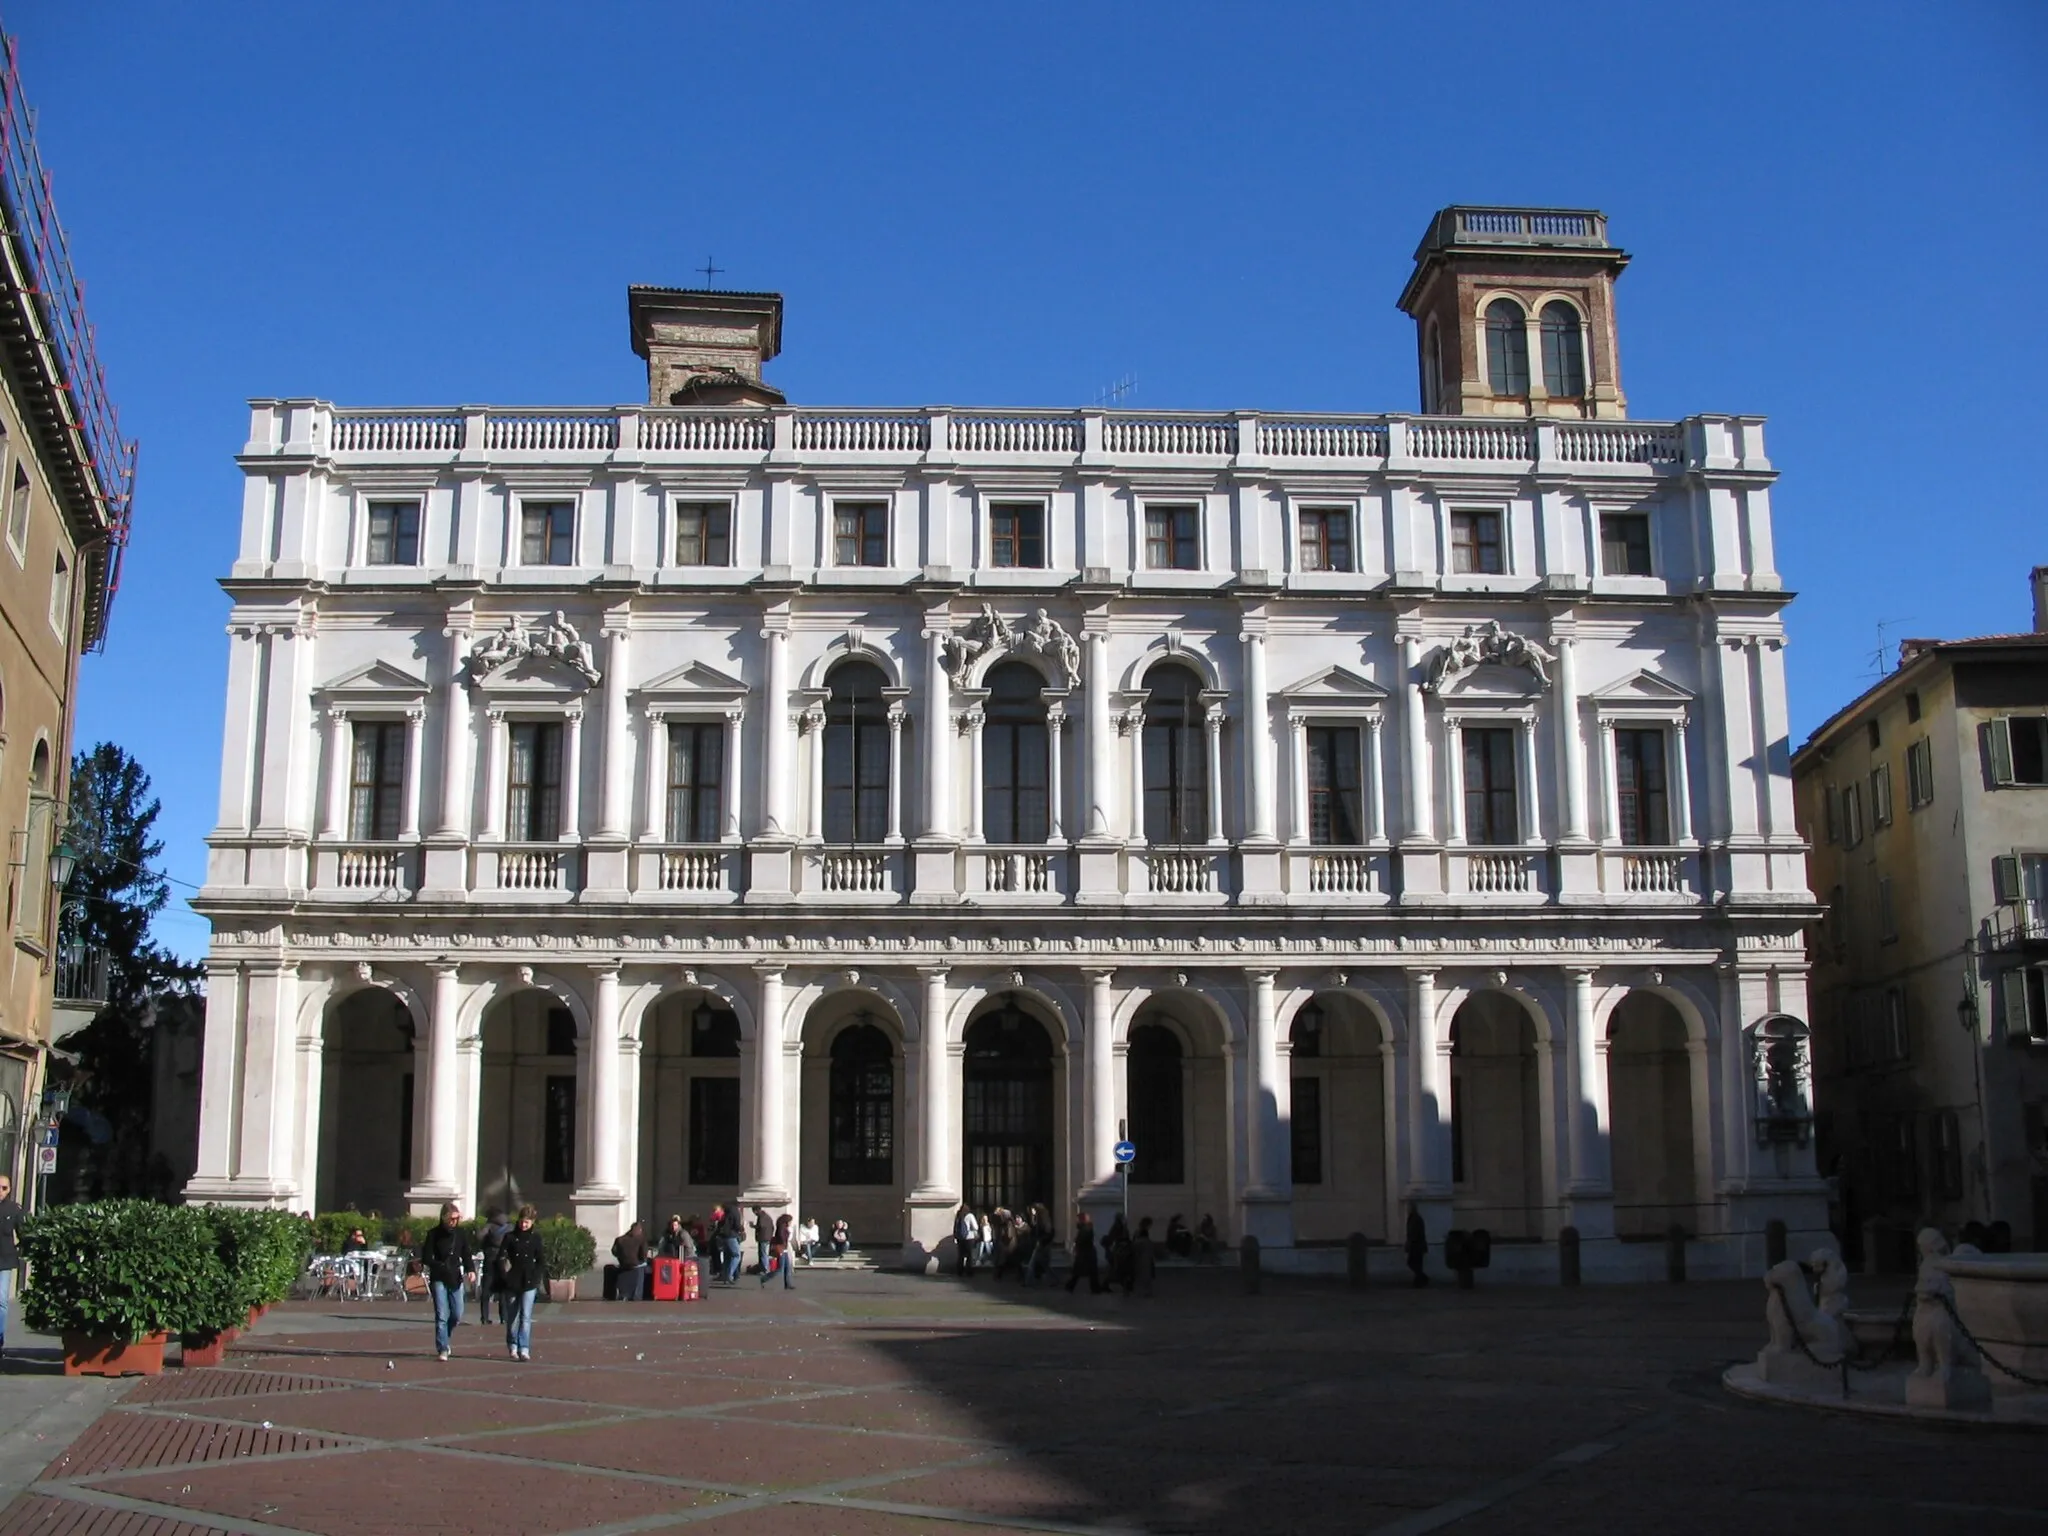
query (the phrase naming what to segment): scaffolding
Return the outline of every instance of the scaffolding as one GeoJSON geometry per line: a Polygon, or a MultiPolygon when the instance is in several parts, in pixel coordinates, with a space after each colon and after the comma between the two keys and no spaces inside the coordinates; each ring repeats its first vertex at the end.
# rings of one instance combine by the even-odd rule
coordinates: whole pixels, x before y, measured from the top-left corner
{"type": "Polygon", "coordinates": [[[83,286],[72,265],[67,238],[55,212],[50,175],[40,158],[34,135],[34,116],[21,89],[16,38],[6,35],[0,67],[0,215],[28,280],[26,296],[37,334],[31,338],[55,392],[57,428],[76,439],[73,451],[87,469],[85,492],[95,504],[104,538],[97,620],[89,634],[94,650],[103,645],[111,602],[119,586],[123,555],[129,534],[137,455],[137,443],[122,437],[85,310],[83,286]]]}

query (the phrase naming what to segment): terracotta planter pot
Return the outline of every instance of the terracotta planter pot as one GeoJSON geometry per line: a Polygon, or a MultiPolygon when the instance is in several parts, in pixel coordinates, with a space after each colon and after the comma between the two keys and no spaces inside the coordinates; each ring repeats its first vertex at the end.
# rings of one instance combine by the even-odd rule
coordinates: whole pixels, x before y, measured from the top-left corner
{"type": "Polygon", "coordinates": [[[207,1335],[188,1334],[181,1336],[180,1363],[184,1368],[215,1367],[221,1364],[228,1346],[236,1332],[230,1329],[217,1334],[207,1335]]]}
{"type": "Polygon", "coordinates": [[[563,1303],[575,1301],[577,1293],[577,1280],[571,1279],[550,1281],[546,1300],[555,1303],[563,1303]]]}
{"type": "Polygon", "coordinates": [[[66,1332],[62,1337],[64,1352],[64,1374],[71,1375],[122,1376],[127,1375],[158,1375],[162,1373],[164,1350],[168,1337],[167,1333],[158,1333],[135,1342],[88,1334],[66,1332]]]}

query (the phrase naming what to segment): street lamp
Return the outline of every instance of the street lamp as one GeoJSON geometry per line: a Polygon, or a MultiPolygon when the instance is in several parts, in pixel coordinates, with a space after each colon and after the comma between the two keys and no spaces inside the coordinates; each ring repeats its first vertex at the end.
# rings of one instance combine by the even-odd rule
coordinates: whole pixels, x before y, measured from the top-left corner
{"type": "Polygon", "coordinates": [[[1957,1018],[1962,1028],[1974,1038],[1977,1034],[1981,1019],[1980,1007],[1974,989],[1966,984],[1964,992],[1956,1007],[1957,1018]]]}
{"type": "Polygon", "coordinates": [[[50,855],[49,868],[53,888],[61,892],[66,888],[78,862],[78,854],[67,835],[50,855]]]}

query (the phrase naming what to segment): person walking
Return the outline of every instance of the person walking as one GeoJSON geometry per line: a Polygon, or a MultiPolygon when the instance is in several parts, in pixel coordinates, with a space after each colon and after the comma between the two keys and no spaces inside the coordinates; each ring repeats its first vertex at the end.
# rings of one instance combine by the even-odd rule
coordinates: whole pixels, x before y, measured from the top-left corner
{"type": "Polygon", "coordinates": [[[458,1203],[451,1201],[442,1205],[440,1221],[420,1244],[419,1256],[434,1304],[436,1358],[445,1363],[451,1358],[453,1333],[462,1321],[465,1282],[477,1272],[476,1256],[469,1233],[461,1226],[458,1203]]]}
{"type": "Polygon", "coordinates": [[[721,1284],[728,1286],[736,1284],[742,1262],[742,1245],[737,1207],[730,1209],[719,1207],[714,1210],[715,1275],[721,1284]]]}
{"type": "Polygon", "coordinates": [[[1120,1212],[1114,1219],[1111,1229],[1101,1242],[1107,1263],[1106,1286],[1122,1286],[1127,1297],[1131,1294],[1130,1253],[1131,1240],[1125,1217],[1120,1212]]]}
{"type": "Polygon", "coordinates": [[[535,1227],[536,1209],[530,1204],[520,1207],[515,1225],[508,1228],[499,1246],[496,1262],[501,1312],[505,1326],[508,1351],[514,1361],[530,1361],[531,1322],[537,1294],[546,1278],[542,1237],[535,1227]]]}
{"type": "Polygon", "coordinates": [[[1076,1217],[1074,1229],[1072,1267],[1066,1290],[1071,1294],[1079,1282],[1084,1278],[1088,1281],[1091,1294],[1098,1295],[1103,1292],[1092,1219],[1086,1211],[1079,1211],[1076,1217]]]}
{"type": "Polygon", "coordinates": [[[637,1220],[613,1243],[612,1252],[617,1267],[616,1298],[622,1301],[638,1301],[642,1299],[649,1258],[643,1224],[637,1220]]]}
{"type": "Polygon", "coordinates": [[[1425,1222],[1417,1204],[1411,1201],[1406,1218],[1404,1247],[1407,1266],[1411,1272],[1413,1288],[1422,1288],[1428,1286],[1429,1278],[1424,1268],[1429,1246],[1425,1222]]]}
{"type": "Polygon", "coordinates": [[[1129,1249],[1129,1278],[1126,1284],[1126,1295],[1138,1294],[1150,1298],[1154,1293],[1154,1280],[1156,1269],[1156,1246],[1151,1232],[1152,1218],[1148,1216],[1140,1219],[1135,1237],[1131,1241],[1129,1249]]]}
{"type": "Polygon", "coordinates": [[[793,1233],[793,1218],[785,1212],[776,1221],[769,1246],[769,1264],[774,1268],[764,1268],[760,1282],[763,1287],[767,1286],[775,1269],[780,1269],[785,1289],[793,1289],[794,1254],[793,1233]]]}
{"type": "Polygon", "coordinates": [[[965,1279],[973,1276],[980,1234],[980,1224],[975,1214],[969,1206],[963,1203],[956,1216],[954,1235],[956,1243],[956,1276],[965,1279]]]}
{"type": "Polygon", "coordinates": [[[17,1231],[24,1214],[22,1208],[14,1198],[11,1176],[0,1172],[0,1355],[4,1355],[6,1337],[19,1265],[17,1231]]]}
{"type": "Polygon", "coordinates": [[[759,1205],[754,1207],[753,1236],[756,1244],[758,1272],[765,1277],[768,1272],[770,1250],[775,1234],[775,1220],[759,1205]]]}
{"type": "Polygon", "coordinates": [[[1030,1220],[1034,1241],[1030,1267],[1027,1274],[1027,1283],[1034,1286],[1044,1281],[1049,1272],[1055,1240],[1055,1233],[1048,1208],[1041,1203],[1032,1205],[1030,1220]]]}
{"type": "MultiPolygon", "coordinates": [[[[499,1293],[500,1257],[504,1241],[511,1228],[501,1208],[493,1206],[487,1209],[486,1225],[480,1237],[481,1263],[478,1285],[480,1322],[487,1327],[492,1322],[492,1301],[499,1293]]],[[[500,1315],[503,1322],[504,1303],[500,1301],[500,1315]]]]}

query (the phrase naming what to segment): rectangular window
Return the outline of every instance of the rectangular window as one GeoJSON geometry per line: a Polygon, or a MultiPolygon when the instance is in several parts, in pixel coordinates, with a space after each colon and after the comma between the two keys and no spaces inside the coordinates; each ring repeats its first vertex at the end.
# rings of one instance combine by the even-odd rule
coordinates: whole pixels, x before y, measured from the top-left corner
{"type": "Polygon", "coordinates": [[[543,1183],[555,1185],[573,1184],[575,1177],[576,1103],[576,1078],[571,1075],[550,1075],[545,1080],[543,1131],[543,1183]]]}
{"type": "Polygon", "coordinates": [[[1045,567],[1044,508],[1036,503],[995,503],[989,508],[991,564],[998,568],[1038,569],[1045,567]]]}
{"type": "Polygon", "coordinates": [[[573,1016],[566,1007],[549,1007],[544,1020],[544,1037],[545,1055],[572,1058],[576,1055],[577,1032],[573,1016]]]}
{"type": "Polygon", "coordinates": [[[9,546],[18,562],[25,561],[31,504],[31,483],[23,466],[18,461],[14,466],[6,513],[6,536],[9,546]]]}
{"type": "Polygon", "coordinates": [[[1200,568],[1199,529],[1199,507],[1192,505],[1153,505],[1145,509],[1146,545],[1145,565],[1149,569],[1195,570],[1200,568]]]}
{"type": "Polygon", "coordinates": [[[1610,513],[1601,515],[1601,566],[1603,574],[1611,576],[1653,576],[1650,540],[1649,518],[1646,514],[1610,513]]]}
{"type": "Polygon", "coordinates": [[[836,502],[834,506],[834,563],[842,567],[886,567],[888,563],[887,541],[888,525],[888,505],[883,502],[836,502]]]}
{"type": "Polygon", "coordinates": [[[1877,1121],[1874,1127],[1873,1147],[1880,1201],[1893,1205],[1910,1205],[1919,1198],[1919,1161],[1914,1119],[1906,1115],[1893,1115],[1877,1121]]]}
{"type": "Polygon", "coordinates": [[[1292,1182],[1297,1185],[1320,1185],[1323,1180],[1321,1078],[1312,1076],[1296,1076],[1291,1081],[1291,1114],[1290,1135],[1292,1166],[1292,1182]]]}
{"type": "Polygon", "coordinates": [[[354,841],[394,840],[400,832],[406,753],[406,726],[401,722],[358,721],[352,726],[353,748],[351,756],[348,836],[354,841]]]}
{"type": "Polygon", "coordinates": [[[1921,717],[1921,699],[1917,691],[1908,691],[1905,697],[1905,704],[1908,722],[1918,722],[1921,717]]]}
{"type": "Polygon", "coordinates": [[[1355,568],[1352,555],[1351,516],[1349,508],[1305,508],[1300,513],[1300,568],[1305,571],[1352,572],[1355,568]]]}
{"type": "Polygon", "coordinates": [[[2044,984],[2044,972],[2040,967],[2014,966],[2000,976],[2007,1038],[2041,1040],[2048,1039],[2048,984],[2044,984]]]}
{"type": "Polygon", "coordinates": [[[1880,764],[1870,774],[1871,802],[1871,818],[1873,827],[1886,827],[1893,823],[1892,783],[1889,764],[1880,764]]]}
{"type": "Polygon", "coordinates": [[[1931,804],[1934,798],[1934,787],[1932,767],[1931,740],[1922,738],[1908,745],[1905,757],[1909,791],[1909,806],[1915,810],[1931,804]]]}
{"type": "Polygon", "coordinates": [[[1493,511],[1454,511],[1451,515],[1451,569],[1456,574],[1501,574],[1504,570],[1500,513],[1493,511]]]}
{"type": "Polygon", "coordinates": [[[369,524],[365,558],[367,564],[375,566],[416,566],[419,562],[419,534],[420,508],[418,502],[372,502],[369,507],[369,524]]]}
{"type": "Polygon", "coordinates": [[[740,1084],[737,1077],[694,1076],[690,1080],[688,1140],[687,1152],[688,1182],[694,1186],[708,1186],[730,1191],[740,1178],[740,1084]]]}
{"type": "Polygon", "coordinates": [[[563,728],[560,722],[522,722],[510,726],[510,755],[507,800],[508,837],[517,842],[555,842],[561,837],[563,728]]]}
{"type": "Polygon", "coordinates": [[[52,627],[60,636],[67,636],[69,631],[72,586],[70,565],[61,551],[55,556],[50,598],[49,620],[52,627]]]}
{"type": "Polygon", "coordinates": [[[730,533],[731,509],[724,503],[681,503],[676,506],[675,563],[679,566],[727,567],[732,563],[730,533]]]}
{"type": "Polygon", "coordinates": [[[1515,757],[1515,729],[1497,727],[1475,728],[1462,728],[1466,835],[1468,842],[1481,845],[1508,845],[1520,842],[1515,757]]]}
{"type": "Polygon", "coordinates": [[[1936,1198],[1949,1201],[1962,1199],[1964,1193],[1963,1162],[1959,1118],[1955,1110],[1943,1109],[1930,1116],[1929,1152],[1936,1198]]]}
{"type": "Polygon", "coordinates": [[[669,754],[667,814],[668,841],[679,843],[708,843],[718,841],[722,834],[722,780],[725,746],[725,727],[719,723],[691,724],[672,722],[668,726],[669,754]]]}
{"type": "Polygon", "coordinates": [[[1626,846],[1668,846],[1671,841],[1665,731],[1660,728],[1627,728],[1615,730],[1616,785],[1621,841],[1626,846]]]}
{"type": "Polygon", "coordinates": [[[1893,883],[1889,877],[1880,877],[1877,883],[1878,935],[1880,944],[1897,942],[1898,936],[1894,906],[1893,883]]]}
{"type": "Polygon", "coordinates": [[[1853,784],[1843,787],[1840,793],[1841,834],[1843,846],[1849,849],[1857,847],[1863,839],[1863,821],[1860,789],[1858,785],[1853,784]]]}
{"type": "Polygon", "coordinates": [[[1356,846],[1363,842],[1362,794],[1359,733],[1355,727],[1309,727],[1305,732],[1307,763],[1310,842],[1317,845],[1356,846]]]}
{"type": "Polygon", "coordinates": [[[570,502],[528,502],[521,506],[521,564],[528,566],[551,566],[566,567],[574,565],[574,504],[570,502]]]}
{"type": "Polygon", "coordinates": [[[1825,784],[1821,790],[1821,805],[1824,824],[1825,842],[1831,846],[1840,842],[1840,824],[1838,795],[1834,784],[1825,784]]]}
{"type": "Polygon", "coordinates": [[[2048,785],[2048,716],[2010,716],[1992,719],[1986,727],[1989,740],[1993,784],[2000,785],[2048,785]]]}

